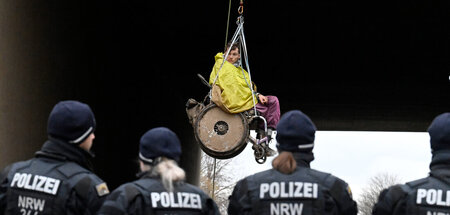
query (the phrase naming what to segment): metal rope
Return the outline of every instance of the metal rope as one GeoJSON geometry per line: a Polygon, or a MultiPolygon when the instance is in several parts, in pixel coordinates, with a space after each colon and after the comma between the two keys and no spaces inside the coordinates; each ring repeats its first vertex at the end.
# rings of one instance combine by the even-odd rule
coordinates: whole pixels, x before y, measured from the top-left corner
{"type": "MultiPolygon", "coordinates": [[[[216,158],[214,158],[213,178],[212,196],[213,201],[215,198],[215,185],[216,167],[216,158]]],[[[227,40],[229,29],[230,12],[231,8],[231,0],[229,0],[228,16],[227,20],[227,24],[225,40],[225,48],[227,44],[227,40]]],[[[224,62],[223,62],[215,78],[213,85],[214,85],[217,79],[218,75],[219,72],[222,67],[224,62]]],[[[211,99],[211,93],[212,89],[211,87],[209,95],[211,99]]],[[[232,37],[235,38],[236,32],[235,35],[232,37]]],[[[229,50],[226,55],[227,56],[229,52],[229,50]]],[[[224,60],[226,59],[225,57],[224,60]]]]}
{"type": "Polygon", "coordinates": [[[227,43],[228,39],[227,41],[229,31],[229,27],[230,15],[231,4],[231,0],[229,0],[228,16],[227,21],[226,35],[225,38],[225,46],[223,47],[226,47],[227,43]]]}
{"type": "MultiPolygon", "coordinates": [[[[245,63],[250,81],[250,83],[248,82],[243,69],[242,66],[242,61],[240,60],[239,64],[242,70],[241,70],[243,74],[245,82],[250,89],[251,91],[253,105],[255,116],[257,116],[256,104],[256,100],[254,91],[252,86],[251,75],[248,59],[248,56],[243,26],[244,22],[243,16],[241,15],[240,15],[237,20],[238,27],[233,35],[231,44],[233,44],[237,41],[239,40],[241,41],[240,48],[239,47],[240,55],[243,51],[244,55],[244,57],[245,63]]],[[[232,49],[228,49],[225,54],[223,58],[222,64],[217,72],[214,80],[212,86],[215,84],[218,78],[220,72],[231,50],[232,49]]],[[[211,87],[209,94],[210,99],[212,99],[212,89],[211,87]]],[[[242,5],[242,0],[241,2],[241,7],[242,5]]]]}
{"type": "MultiPolygon", "coordinates": [[[[256,104],[254,92],[252,85],[250,68],[249,65],[247,49],[244,33],[243,24],[243,17],[241,21],[242,22],[242,26],[241,30],[240,35],[242,50],[244,53],[244,55],[246,66],[250,81],[250,85],[249,82],[248,84],[246,78],[245,80],[247,84],[251,91],[253,103],[253,105],[255,116],[257,116],[256,104]]],[[[244,71],[242,71],[244,76],[245,79],[244,71]]]]}
{"type": "Polygon", "coordinates": [[[213,201],[215,197],[215,184],[216,168],[216,158],[214,158],[214,162],[213,173],[213,181],[212,196],[213,201]]]}

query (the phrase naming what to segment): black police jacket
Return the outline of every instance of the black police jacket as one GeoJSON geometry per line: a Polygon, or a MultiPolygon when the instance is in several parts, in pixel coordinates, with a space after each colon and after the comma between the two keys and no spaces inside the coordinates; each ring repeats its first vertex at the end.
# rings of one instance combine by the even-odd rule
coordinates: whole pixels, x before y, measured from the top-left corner
{"type": "Polygon", "coordinates": [[[309,160],[304,158],[310,156],[309,153],[302,153],[297,160],[297,169],[291,174],[287,175],[272,169],[249,176],[239,181],[236,185],[229,199],[228,215],[245,214],[256,214],[260,215],[269,214],[288,214],[297,215],[306,214],[310,215],[319,214],[330,214],[357,215],[357,209],[356,202],[352,200],[350,189],[346,182],[330,174],[311,169],[309,165],[309,160]]]}
{"type": "Polygon", "coordinates": [[[378,201],[374,206],[372,214],[377,215],[416,215],[420,214],[431,215],[443,215],[450,214],[450,151],[442,151],[434,154],[430,166],[430,173],[428,177],[410,182],[403,185],[396,185],[384,190],[380,193],[378,201]]]}
{"type": "Polygon", "coordinates": [[[25,161],[18,162],[6,167],[0,176],[0,215],[19,214],[41,215],[54,214],[65,214],[69,215],[76,214],[95,214],[103,202],[106,196],[109,192],[104,182],[89,170],[90,166],[88,159],[90,154],[81,148],[56,140],[50,140],[45,143],[40,151],[36,152],[35,158],[25,161]]]}
{"type": "Polygon", "coordinates": [[[160,179],[151,177],[145,172],[140,174],[141,178],[138,180],[121,185],[108,196],[98,213],[100,215],[120,215],[124,214],[131,215],[149,215],[153,214],[188,215],[198,215],[202,214],[220,215],[219,211],[215,202],[199,188],[184,182],[177,182],[174,186],[174,192],[167,192],[160,179]]]}

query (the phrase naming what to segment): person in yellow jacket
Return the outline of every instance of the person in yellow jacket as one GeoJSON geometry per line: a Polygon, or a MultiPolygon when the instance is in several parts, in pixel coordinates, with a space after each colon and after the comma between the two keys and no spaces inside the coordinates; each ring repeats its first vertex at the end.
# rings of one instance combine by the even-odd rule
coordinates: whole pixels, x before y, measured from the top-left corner
{"type": "Polygon", "coordinates": [[[239,113],[253,108],[254,103],[250,86],[254,89],[256,108],[267,121],[267,125],[270,130],[275,130],[279,120],[280,120],[280,108],[278,98],[275,96],[270,95],[266,96],[256,92],[256,87],[250,80],[248,73],[241,67],[237,64],[240,58],[239,43],[228,43],[225,49],[225,54],[229,48],[231,49],[224,64],[224,53],[215,54],[215,64],[210,75],[209,83],[213,88],[213,94],[212,99],[214,103],[229,113],[239,113]]]}

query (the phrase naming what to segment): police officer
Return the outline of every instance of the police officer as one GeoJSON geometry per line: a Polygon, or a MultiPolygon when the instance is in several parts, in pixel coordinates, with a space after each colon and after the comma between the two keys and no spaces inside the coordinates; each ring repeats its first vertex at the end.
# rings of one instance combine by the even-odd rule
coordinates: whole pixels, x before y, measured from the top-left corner
{"type": "Polygon", "coordinates": [[[180,142],[176,134],[169,129],[164,127],[157,127],[146,132],[140,139],[140,145],[139,160],[141,173],[137,175],[141,178],[139,179],[122,185],[112,192],[103,205],[98,213],[103,215],[132,214],[137,215],[144,214],[148,215],[153,214],[169,214],[173,215],[182,214],[219,214],[216,203],[200,189],[194,186],[184,182],[185,178],[185,174],[184,170],[178,167],[177,163],[181,154],[181,147],[180,142]]]}
{"type": "Polygon", "coordinates": [[[29,160],[15,163],[5,168],[0,177],[0,214],[25,214],[29,215],[68,214],[94,214],[98,210],[109,191],[105,183],[91,171],[91,165],[89,160],[92,156],[89,151],[93,142],[96,124],[93,112],[88,105],[77,101],[61,101],[55,105],[48,118],[48,139],[39,151],[35,153],[35,157],[29,160]]]}
{"type": "Polygon", "coordinates": [[[428,177],[410,182],[402,185],[396,185],[384,190],[380,193],[379,198],[373,209],[373,215],[406,215],[416,215],[420,214],[429,215],[446,215],[450,214],[450,113],[444,113],[437,116],[432,122],[428,129],[431,144],[432,154],[432,160],[430,166],[430,172],[428,177]]]}
{"type": "Polygon", "coordinates": [[[350,189],[347,183],[340,179],[330,174],[321,172],[310,168],[310,163],[314,158],[313,151],[316,127],[307,115],[298,110],[294,110],[286,113],[282,116],[277,127],[277,147],[279,154],[272,162],[273,169],[267,170],[247,177],[239,181],[236,185],[231,195],[228,210],[228,215],[243,214],[264,214],[279,215],[283,214],[298,215],[328,214],[357,215],[357,209],[356,202],[352,200],[350,189]]]}

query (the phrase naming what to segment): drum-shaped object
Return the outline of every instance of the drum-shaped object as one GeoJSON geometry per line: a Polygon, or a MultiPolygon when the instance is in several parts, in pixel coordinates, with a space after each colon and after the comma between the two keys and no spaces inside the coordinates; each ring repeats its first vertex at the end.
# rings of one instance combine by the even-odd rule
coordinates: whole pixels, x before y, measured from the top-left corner
{"type": "Polygon", "coordinates": [[[194,128],[195,138],[204,152],[212,157],[220,159],[232,158],[240,153],[246,147],[249,129],[247,120],[242,113],[231,114],[224,111],[213,103],[203,109],[203,110],[198,116],[194,128]]]}

